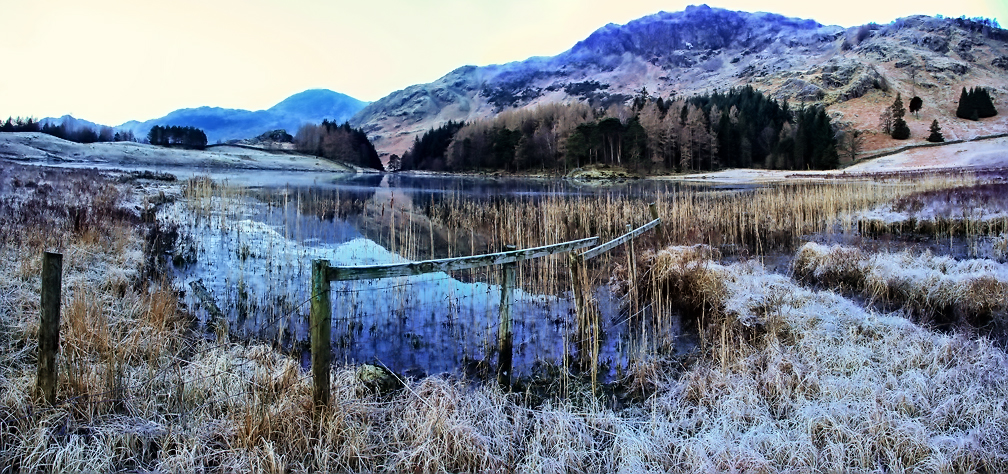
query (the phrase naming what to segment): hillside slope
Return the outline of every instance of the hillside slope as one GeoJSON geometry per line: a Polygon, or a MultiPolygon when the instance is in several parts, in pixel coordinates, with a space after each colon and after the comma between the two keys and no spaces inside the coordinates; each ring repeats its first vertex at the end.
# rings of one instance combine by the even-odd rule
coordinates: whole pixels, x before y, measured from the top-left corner
{"type": "MultiPolygon", "coordinates": [[[[910,127],[918,138],[935,117],[952,136],[965,137],[986,134],[995,129],[1004,129],[1004,115],[975,124],[954,119],[954,107],[961,87],[979,85],[990,87],[997,101],[1008,89],[1008,32],[965,20],[916,16],[897,20],[888,25],[846,29],[768,13],[748,13],[692,5],[681,12],[662,12],[620,25],[606,25],[567,51],[553,57],[539,57],[501,65],[460,67],[432,83],[410,86],[366,106],[351,119],[351,124],[365,129],[382,155],[403,154],[417,135],[447,121],[486,118],[509,108],[529,107],[548,102],[580,100],[601,108],[624,102],[644,88],[652,95],[683,96],[749,84],[770,95],[796,103],[826,105],[838,124],[874,130],[882,107],[892,103],[897,91],[908,97],[914,91],[924,99],[925,109],[910,127]]],[[[871,149],[894,146],[881,137],[870,137],[866,146],[871,149]]]]}

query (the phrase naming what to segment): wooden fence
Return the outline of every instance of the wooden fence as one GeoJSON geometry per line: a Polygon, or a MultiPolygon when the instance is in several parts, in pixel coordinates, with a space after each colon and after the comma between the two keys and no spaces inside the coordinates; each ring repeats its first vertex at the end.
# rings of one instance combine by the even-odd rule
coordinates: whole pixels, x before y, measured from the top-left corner
{"type": "MultiPolygon", "coordinates": [[[[518,262],[564,252],[572,252],[571,271],[583,271],[584,262],[631,240],[660,223],[653,203],[648,206],[654,220],[617,238],[578,254],[573,252],[597,244],[598,238],[594,237],[526,249],[515,249],[511,247],[502,252],[472,256],[392,264],[357,266],[332,266],[328,260],[314,260],[312,266],[312,272],[310,332],[312,356],[311,361],[314,400],[317,406],[328,404],[330,393],[331,321],[332,304],[330,282],[399,277],[500,265],[502,269],[501,297],[498,333],[498,364],[496,373],[498,382],[502,387],[509,387],[512,373],[512,322],[511,311],[515,281],[515,267],[518,262]]],[[[574,291],[579,321],[591,319],[581,315],[588,314],[580,278],[573,277],[574,291]]],[[[597,356],[597,320],[596,316],[595,343],[597,356]]]]}

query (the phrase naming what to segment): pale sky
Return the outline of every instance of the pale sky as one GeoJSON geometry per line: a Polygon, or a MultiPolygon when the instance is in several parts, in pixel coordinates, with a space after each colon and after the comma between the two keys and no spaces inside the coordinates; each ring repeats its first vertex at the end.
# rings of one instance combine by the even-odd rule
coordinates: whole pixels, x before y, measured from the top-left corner
{"type": "MultiPolygon", "coordinates": [[[[0,0],[0,116],[57,117],[66,114],[108,125],[159,117],[179,108],[205,105],[256,110],[270,107],[290,95],[311,88],[327,88],[370,102],[412,84],[429,82],[460,66],[494,64],[559,54],[607,23],[621,24],[658,11],[679,11],[692,2],[644,0],[175,0],[148,1],[86,0],[0,0]]],[[[827,25],[853,26],[869,22],[887,23],[896,18],[916,14],[996,18],[1003,27],[1008,20],[1008,3],[1004,0],[845,0],[765,1],[713,0],[707,5],[743,11],[768,11],[794,17],[810,18],[827,25]]]]}

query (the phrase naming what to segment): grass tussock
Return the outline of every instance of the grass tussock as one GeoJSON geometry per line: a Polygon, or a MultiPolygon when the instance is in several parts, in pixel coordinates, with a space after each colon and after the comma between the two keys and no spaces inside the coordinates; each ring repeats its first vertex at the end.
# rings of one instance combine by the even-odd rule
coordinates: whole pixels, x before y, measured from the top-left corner
{"type": "Polygon", "coordinates": [[[918,254],[910,251],[895,253],[884,252],[869,254],[857,248],[838,245],[828,246],[807,242],[797,253],[792,267],[796,277],[831,288],[842,288],[862,293],[868,298],[907,307],[925,321],[942,323],[961,322],[974,325],[985,324],[994,312],[1003,312],[1008,306],[1008,266],[991,260],[983,259],[958,260],[948,256],[936,256],[926,251],[918,254]]]}

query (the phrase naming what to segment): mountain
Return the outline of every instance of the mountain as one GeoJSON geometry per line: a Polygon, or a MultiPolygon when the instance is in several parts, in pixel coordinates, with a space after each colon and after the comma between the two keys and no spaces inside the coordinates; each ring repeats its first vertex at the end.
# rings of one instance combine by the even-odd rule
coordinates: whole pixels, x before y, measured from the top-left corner
{"type": "Polygon", "coordinates": [[[872,24],[848,29],[769,13],[751,13],[711,8],[701,4],[676,13],[662,12],[621,25],[607,24],[562,54],[500,65],[459,67],[432,83],[413,85],[369,104],[350,119],[350,124],[365,130],[383,156],[405,152],[416,136],[450,120],[465,121],[490,117],[506,109],[529,107],[551,102],[584,101],[601,108],[625,103],[645,88],[651,96],[685,96],[748,84],[782,101],[824,105],[839,124],[863,129],[874,128],[883,102],[891,103],[897,92],[921,95],[927,107],[951,103],[953,111],[961,86],[984,85],[998,95],[1008,93],[1008,32],[981,21],[917,16],[899,19],[887,25],[872,24]]]}
{"type": "Polygon", "coordinates": [[[76,118],[70,115],[65,115],[59,118],[47,117],[39,121],[40,126],[48,125],[55,126],[65,125],[72,130],[77,130],[85,128],[88,128],[97,132],[106,125],[99,124],[82,119],[76,118]]]}
{"type": "Polygon", "coordinates": [[[205,107],[181,109],[174,111],[163,117],[143,122],[129,121],[115,128],[132,130],[139,139],[145,137],[152,126],[161,125],[193,126],[201,129],[206,133],[209,143],[255,137],[265,132],[277,129],[284,129],[294,135],[300,126],[306,123],[318,123],[325,119],[341,123],[347,120],[367,104],[346,95],[325,89],[311,89],[292,95],[269,109],[254,111],[213,107],[205,107]]]}

